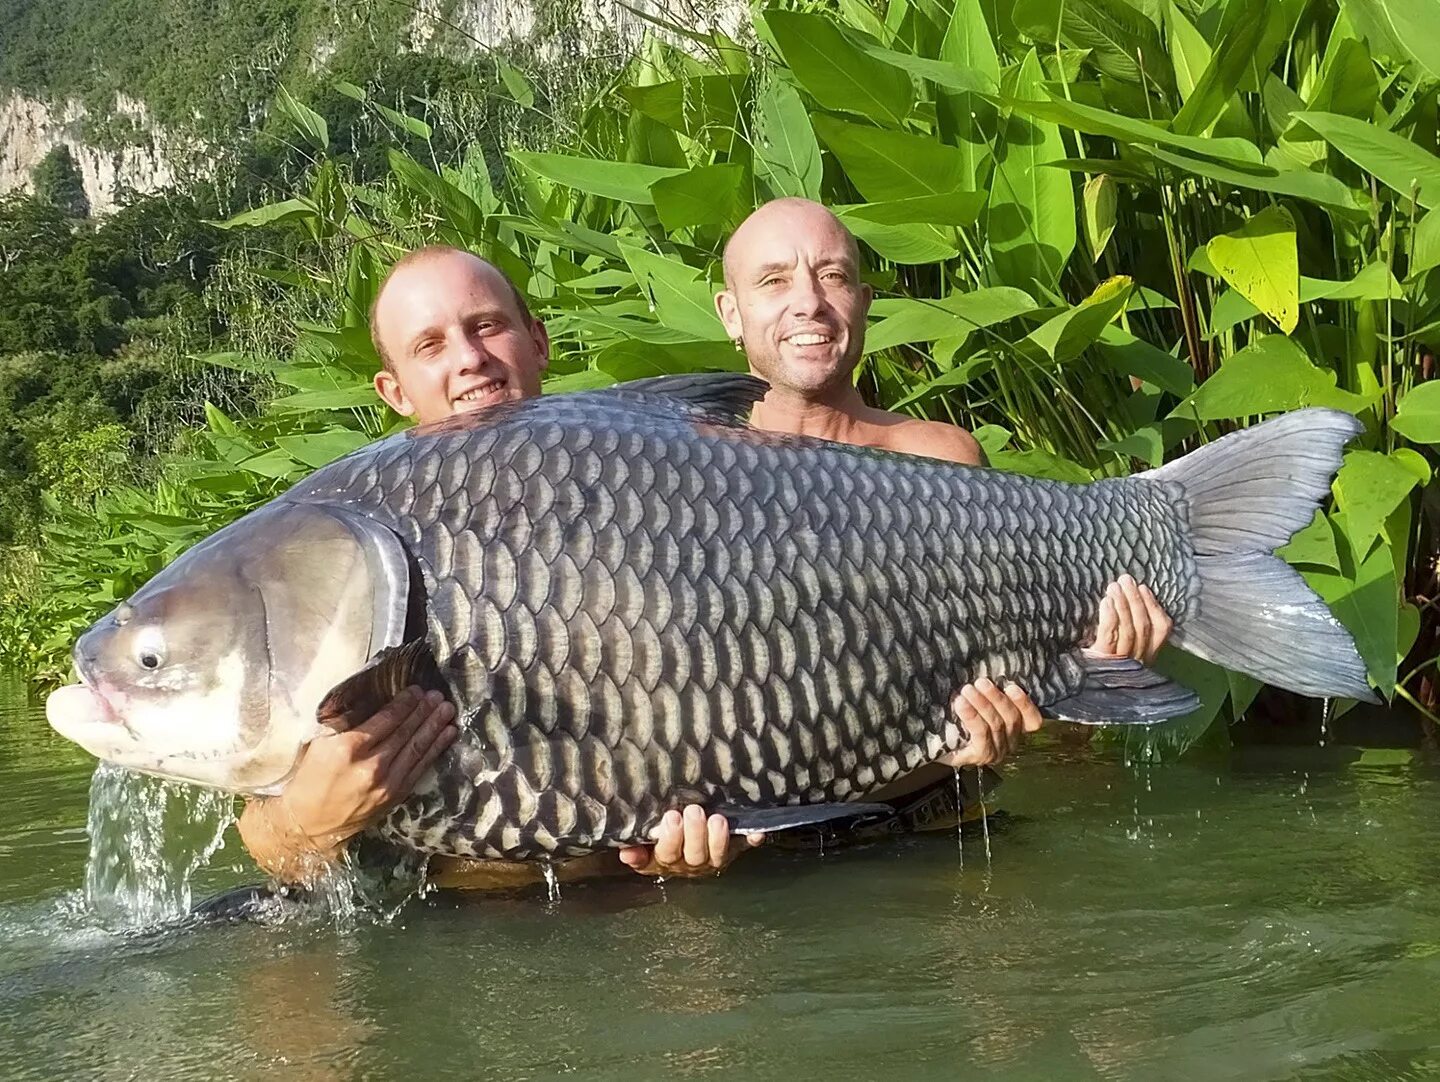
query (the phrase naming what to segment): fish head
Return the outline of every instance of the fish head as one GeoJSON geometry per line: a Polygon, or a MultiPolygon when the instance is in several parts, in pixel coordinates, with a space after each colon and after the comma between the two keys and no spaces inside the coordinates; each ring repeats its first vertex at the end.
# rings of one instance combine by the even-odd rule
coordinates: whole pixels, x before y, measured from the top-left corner
{"type": "Polygon", "coordinates": [[[315,710],[328,690],[364,666],[372,653],[394,643],[403,629],[403,585],[388,580],[383,552],[375,553],[368,534],[376,529],[315,508],[271,505],[224,529],[183,556],[79,637],[72,655],[79,683],[53,692],[46,704],[51,727],[99,758],[133,770],[242,793],[277,792],[291,774],[305,745],[324,730],[315,710]],[[399,604],[400,619],[388,607],[399,604]]]}

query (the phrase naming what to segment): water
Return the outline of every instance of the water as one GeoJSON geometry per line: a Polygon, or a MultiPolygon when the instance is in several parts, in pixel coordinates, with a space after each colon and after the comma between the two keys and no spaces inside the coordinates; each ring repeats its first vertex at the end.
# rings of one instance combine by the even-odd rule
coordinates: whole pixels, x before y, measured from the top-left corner
{"type": "MultiPolygon", "coordinates": [[[[1127,768],[1116,753],[1034,745],[987,800],[1015,817],[989,839],[967,838],[964,871],[951,834],[814,857],[760,849],[717,880],[571,884],[553,901],[542,886],[526,896],[461,898],[441,893],[410,903],[392,922],[294,923],[121,935],[83,903],[91,762],[44,730],[39,714],[0,682],[0,1059],[6,1079],[253,1078],[275,1069],[297,1079],[543,1078],[932,1079],[1416,1079],[1440,1076],[1440,879],[1440,776],[1405,752],[1361,753],[1352,747],[1244,749],[1219,760],[1127,768]]],[[[231,831],[192,887],[198,894],[254,878],[231,831]]]]}

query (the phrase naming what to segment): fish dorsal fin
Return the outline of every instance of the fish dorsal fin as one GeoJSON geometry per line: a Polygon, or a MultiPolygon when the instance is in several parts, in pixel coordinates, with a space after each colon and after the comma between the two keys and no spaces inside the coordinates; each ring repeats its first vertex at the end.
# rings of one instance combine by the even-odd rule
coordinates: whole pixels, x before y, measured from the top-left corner
{"type": "Polygon", "coordinates": [[[763,398],[771,387],[766,381],[747,373],[723,372],[658,376],[626,382],[596,393],[629,402],[648,397],[654,405],[664,405],[678,410],[695,419],[719,424],[740,425],[746,423],[751,407],[763,398]]]}

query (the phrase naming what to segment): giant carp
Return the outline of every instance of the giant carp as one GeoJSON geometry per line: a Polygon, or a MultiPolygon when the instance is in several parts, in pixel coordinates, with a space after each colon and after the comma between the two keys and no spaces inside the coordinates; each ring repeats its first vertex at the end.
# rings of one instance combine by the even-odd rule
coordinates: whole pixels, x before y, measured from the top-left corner
{"type": "Polygon", "coordinates": [[[1175,621],[1172,643],[1203,658],[1307,695],[1373,699],[1354,640],[1275,550],[1311,520],[1359,423],[1343,413],[1310,408],[1225,436],[1168,465],[1131,477],[1077,485],[754,430],[743,419],[767,385],[747,375],[678,376],[513,403],[392,436],[334,462],[188,551],[78,639],[73,656],[81,683],[55,692],[47,707],[53,727],[102,758],[126,767],[249,794],[279,791],[309,740],[325,738],[318,707],[376,708],[409,683],[442,689],[457,706],[461,735],[377,833],[418,851],[513,860],[557,859],[646,840],[666,810],[695,801],[730,816],[737,830],[777,829],[863,811],[867,794],[964,743],[948,705],[958,687],[982,677],[1017,680],[1050,717],[1092,723],[1152,723],[1196,707],[1193,693],[1133,661],[1093,660],[1083,652],[1107,586],[1124,572],[1149,585],[1175,621]]]}

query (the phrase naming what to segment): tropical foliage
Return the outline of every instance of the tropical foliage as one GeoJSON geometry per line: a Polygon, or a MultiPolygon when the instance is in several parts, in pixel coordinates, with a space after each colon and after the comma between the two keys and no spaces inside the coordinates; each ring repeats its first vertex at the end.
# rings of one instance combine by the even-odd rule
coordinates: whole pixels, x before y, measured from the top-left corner
{"type": "MultiPolygon", "coordinates": [[[[1423,45],[1437,15],[1433,0],[1025,0],[1010,6],[975,0],[840,0],[837,7],[772,10],[756,16],[743,43],[713,31],[665,25],[554,145],[430,161],[391,148],[384,177],[362,178],[333,156],[326,121],[293,97],[282,108],[316,157],[302,189],[225,224],[289,229],[294,257],[269,273],[302,313],[290,356],[215,355],[212,365],[261,373],[282,389],[259,417],[227,417],[216,409],[172,463],[159,495],[120,494],[82,512],[56,507],[44,577],[46,636],[29,638],[32,662],[55,673],[72,632],[197,536],[398,422],[374,405],[366,314],[384,267],[405,249],[432,240],[476,249],[509,272],[545,314],[556,348],[549,393],[665,372],[740,366],[711,308],[724,236],[759,201],[788,194],[823,199],[862,240],[876,300],[859,382],[879,404],[972,427],[997,467],[1080,481],[1147,468],[1265,415],[1313,404],[1349,411],[1366,424],[1335,483],[1335,502],[1284,551],[1355,633],[1375,685],[1386,695],[1414,696],[1437,651],[1433,445],[1440,441],[1440,393],[1428,344],[1440,336],[1440,172],[1436,59],[1423,45]]],[[[1191,731],[1246,708],[1258,690],[1251,682],[1178,655],[1167,662],[1206,698],[1191,731]]],[[[516,69],[504,66],[499,85],[521,119],[534,107],[534,89],[516,69]]],[[[339,91],[368,107],[365,92],[345,83],[339,91]]]]}

